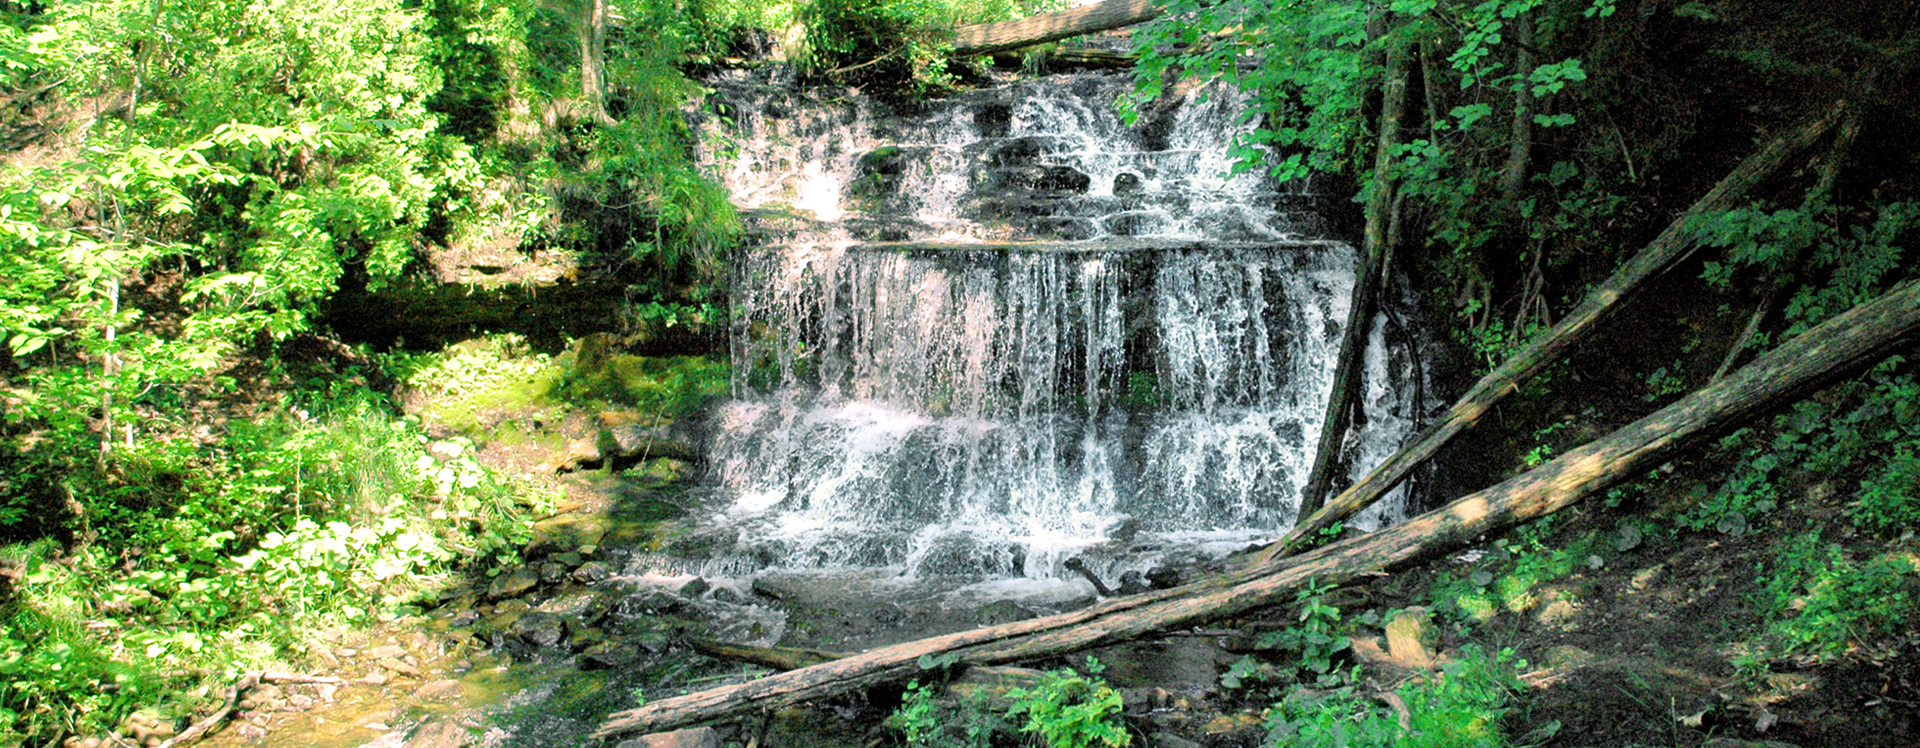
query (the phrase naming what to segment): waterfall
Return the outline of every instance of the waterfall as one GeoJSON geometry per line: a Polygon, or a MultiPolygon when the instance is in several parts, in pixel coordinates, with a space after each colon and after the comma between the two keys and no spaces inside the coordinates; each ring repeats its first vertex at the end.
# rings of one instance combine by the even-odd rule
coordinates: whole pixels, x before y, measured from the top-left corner
{"type": "MultiPolygon", "coordinates": [[[[894,568],[907,575],[1053,576],[1071,555],[1099,559],[1106,569],[1141,568],[1173,554],[1218,554],[1275,534],[1295,522],[1355,276],[1356,252],[1324,235],[1310,188],[1233,171],[1226,145],[1243,126],[1231,91],[1191,91],[1126,126],[1111,105],[1129,83],[1123,76],[1084,74],[1028,80],[897,111],[848,91],[811,93],[737,72],[715,84],[706,158],[755,221],[760,240],[735,261],[734,399],[718,412],[709,453],[721,506],[713,521],[737,531],[730,559],[749,568],[894,568]]],[[[1364,419],[1347,446],[1357,475],[1390,452],[1410,430],[1412,353],[1387,346],[1378,323],[1365,365],[1364,419]]],[[[1368,529],[1403,518],[1404,503],[1397,494],[1351,523],[1368,529]]]]}

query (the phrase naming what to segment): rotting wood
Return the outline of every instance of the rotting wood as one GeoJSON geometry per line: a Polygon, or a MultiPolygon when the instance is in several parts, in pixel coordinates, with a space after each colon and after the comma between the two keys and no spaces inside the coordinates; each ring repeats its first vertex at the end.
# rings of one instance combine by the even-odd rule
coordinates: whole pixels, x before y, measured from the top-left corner
{"type": "Polygon", "coordinates": [[[1781,169],[1792,155],[1806,148],[1833,127],[1848,107],[1845,100],[1837,102],[1826,114],[1784,132],[1738,166],[1605,281],[1548,332],[1512,356],[1480,380],[1421,433],[1322,508],[1296,523],[1292,531],[1254,557],[1257,566],[1302,549],[1317,532],[1367,507],[1403,481],[1408,475],[1520,386],[1521,381],[1599,331],[1606,320],[1660,276],[1690,254],[1696,245],[1689,228],[1698,217],[1734,208],[1748,191],[1781,169]]]}
{"type": "Polygon", "coordinates": [[[954,32],[952,55],[956,57],[989,54],[1134,25],[1158,17],[1163,11],[1150,0],[1105,0],[1101,2],[1054,13],[1042,14],[1016,20],[959,27],[954,32]]]}
{"type": "Polygon", "coordinates": [[[666,699],[613,715],[593,735],[601,739],[637,732],[666,730],[741,713],[801,703],[911,677],[921,656],[952,654],[962,664],[992,665],[1063,654],[1232,616],[1283,602],[1306,583],[1340,584],[1465,546],[1481,535],[1549,514],[1638,475],[1682,449],[1790,402],[1901,349],[1920,333],[1920,283],[1908,283],[1790,340],[1727,377],[1602,438],[1572,450],[1545,465],[1393,527],[1172,590],[1112,599],[1084,610],[909,642],[753,681],[666,699]]]}

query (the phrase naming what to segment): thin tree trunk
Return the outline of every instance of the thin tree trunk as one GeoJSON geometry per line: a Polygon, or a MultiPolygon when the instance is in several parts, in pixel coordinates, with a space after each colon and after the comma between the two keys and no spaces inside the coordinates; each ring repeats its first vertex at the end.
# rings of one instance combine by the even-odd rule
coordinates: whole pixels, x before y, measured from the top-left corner
{"type": "Polygon", "coordinates": [[[611,121],[605,106],[604,57],[607,17],[607,0],[584,0],[583,16],[580,28],[582,93],[588,108],[588,113],[596,123],[606,123],[611,121]]]}
{"type": "Polygon", "coordinates": [[[1399,140],[1408,79],[1407,49],[1395,44],[1387,54],[1375,163],[1367,197],[1361,257],[1317,449],[1301,498],[1299,516],[1308,516],[1319,509],[1332,487],[1333,476],[1338,467],[1360,384],[1364,355],[1377,305],[1383,274],[1393,248],[1389,238],[1395,202],[1391,173],[1394,152],[1399,140]]]}
{"type": "Polygon", "coordinates": [[[1475,423],[1503,398],[1514,391],[1525,378],[1599,331],[1603,322],[1696,247],[1688,226],[1699,217],[1734,208],[1751,188],[1779,170],[1792,155],[1807,147],[1833,126],[1848,105],[1841,100],[1824,116],[1782,133],[1742,163],[1650,243],[1589,294],[1580,305],[1547,332],[1486,375],[1423,432],[1316,513],[1297,523],[1287,535],[1260,553],[1261,562],[1299,550],[1314,533],[1367,507],[1395,486],[1461,432],[1475,423]]]}
{"type": "Polygon", "coordinates": [[[1163,11],[1150,0],[1105,0],[1098,3],[1012,21],[965,26],[955,29],[952,55],[956,57],[994,53],[1137,24],[1158,17],[1163,11]]]}
{"type": "Polygon", "coordinates": [[[1112,599],[1084,610],[900,644],[748,682],[663,700],[613,715],[593,735],[601,739],[639,732],[667,730],[754,710],[777,708],[911,677],[921,656],[951,653],[963,664],[992,665],[1067,653],[1238,614],[1284,601],[1305,583],[1342,584],[1469,544],[1477,537],[1549,514],[1631,478],[1672,457],[1673,453],[1806,395],[1896,351],[1920,333],[1920,283],[1908,283],[1791,340],[1728,377],[1607,436],[1573,450],[1543,466],[1403,523],[1380,531],[1173,590],[1112,599]]]}
{"type": "Polygon", "coordinates": [[[1532,143],[1533,94],[1529,77],[1535,67],[1535,57],[1531,48],[1533,43],[1532,23],[1528,14],[1522,13],[1515,19],[1517,43],[1516,72],[1519,77],[1516,87],[1514,107],[1510,129],[1509,153],[1499,177],[1498,186],[1504,200],[1508,205],[1516,205],[1529,168],[1529,159],[1532,143]]]}

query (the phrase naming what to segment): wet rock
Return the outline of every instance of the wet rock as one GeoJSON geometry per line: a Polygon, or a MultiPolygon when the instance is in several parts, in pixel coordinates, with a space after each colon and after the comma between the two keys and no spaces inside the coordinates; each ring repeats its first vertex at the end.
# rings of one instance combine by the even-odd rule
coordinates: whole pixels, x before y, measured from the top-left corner
{"type": "Polygon", "coordinates": [[[1000,600],[980,608],[975,615],[976,621],[983,626],[989,626],[1036,618],[1038,614],[1021,606],[1010,600],[1000,600]]]}
{"type": "Polygon", "coordinates": [[[532,537],[523,553],[529,558],[534,558],[547,554],[578,553],[585,546],[598,546],[608,530],[610,522],[604,517],[595,515],[565,514],[536,523],[532,529],[532,537]]]}
{"type": "Polygon", "coordinates": [[[570,575],[573,580],[585,584],[590,584],[602,581],[612,576],[612,570],[602,563],[597,561],[589,561],[576,568],[570,575]]]}
{"type": "Polygon", "coordinates": [[[751,590],[756,594],[778,601],[785,601],[793,596],[794,591],[781,582],[788,580],[777,579],[764,576],[753,579],[751,590]]]}
{"type": "Polygon", "coordinates": [[[695,577],[683,584],[676,590],[677,594],[687,598],[692,598],[700,596],[712,588],[711,584],[701,577],[695,577]]]}
{"type": "Polygon", "coordinates": [[[698,440],[675,423],[653,425],[654,418],[634,411],[601,412],[597,417],[600,427],[597,450],[603,459],[627,459],[657,457],[691,460],[700,458],[698,440]]]}
{"type": "Polygon", "coordinates": [[[576,667],[585,671],[623,668],[639,659],[639,652],[631,647],[603,641],[586,648],[576,660],[576,667]]]}
{"type": "Polygon", "coordinates": [[[585,563],[585,559],[583,555],[576,550],[552,555],[549,560],[552,562],[565,565],[569,569],[573,569],[578,567],[585,563]]]}
{"type": "Polygon", "coordinates": [[[564,564],[550,561],[541,565],[539,575],[542,582],[548,584],[556,584],[566,579],[572,569],[564,564]]]}
{"type": "Polygon", "coordinates": [[[531,604],[524,600],[516,599],[502,602],[493,608],[493,613],[500,614],[523,613],[532,609],[531,604]]]}
{"type": "Polygon", "coordinates": [[[449,621],[450,625],[455,628],[471,626],[480,619],[480,615],[478,611],[469,608],[458,612],[449,621]]]}
{"type": "Polygon", "coordinates": [[[537,570],[529,566],[521,566],[508,573],[497,577],[489,587],[489,595],[495,599],[519,596],[531,590],[541,581],[537,570]]]}
{"type": "Polygon", "coordinates": [[[616,748],[721,748],[718,734],[711,727],[698,727],[691,729],[645,735],[619,743],[616,748]]]}
{"type": "Polygon", "coordinates": [[[301,694],[293,694],[287,697],[287,704],[294,709],[301,710],[305,710],[311,708],[317,701],[312,697],[301,694]]]}
{"type": "Polygon", "coordinates": [[[1204,748],[1201,744],[1186,739],[1165,731],[1158,731],[1151,735],[1151,743],[1158,748],[1204,748]]]}
{"type": "Polygon", "coordinates": [[[1112,193],[1117,196],[1122,196],[1136,193],[1142,188],[1142,180],[1140,176],[1133,173],[1127,172],[1116,175],[1112,189],[1112,193]]]}
{"type": "Polygon", "coordinates": [[[654,654],[664,654],[671,648],[672,641],[667,635],[657,632],[645,632],[631,637],[632,644],[649,653],[654,654]]]}
{"type": "Polygon", "coordinates": [[[586,650],[607,640],[607,635],[600,629],[579,625],[569,625],[571,633],[568,639],[568,647],[577,652],[586,650]]]}
{"type": "Polygon", "coordinates": [[[681,599],[666,591],[654,590],[632,596],[623,601],[622,605],[628,612],[652,615],[670,614],[679,610],[685,605],[681,599]]]}
{"type": "Polygon", "coordinates": [[[464,748],[473,744],[473,735],[465,728],[451,722],[432,722],[416,729],[403,745],[403,748],[464,748]]]}
{"type": "Polygon", "coordinates": [[[565,616],[587,616],[590,610],[594,608],[599,596],[590,591],[575,588],[563,592],[533,608],[541,612],[565,616]]]}
{"type": "Polygon", "coordinates": [[[407,649],[398,645],[389,644],[375,647],[368,651],[369,656],[376,658],[390,658],[397,659],[405,657],[409,654],[407,649]]]}
{"type": "Polygon", "coordinates": [[[513,623],[510,629],[512,634],[531,645],[538,647],[552,647],[561,642],[566,637],[566,625],[561,617],[549,613],[532,612],[521,616],[513,623]]]}

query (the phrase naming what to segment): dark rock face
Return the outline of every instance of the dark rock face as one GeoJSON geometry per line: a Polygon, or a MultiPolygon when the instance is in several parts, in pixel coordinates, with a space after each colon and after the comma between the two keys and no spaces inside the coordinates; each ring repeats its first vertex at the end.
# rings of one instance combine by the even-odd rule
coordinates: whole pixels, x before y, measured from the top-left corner
{"type": "MultiPolygon", "coordinates": [[[[767,75],[735,71],[712,81],[714,110],[732,112],[730,121],[695,121],[710,133],[710,141],[737,144],[738,149],[715,157],[731,169],[725,179],[736,200],[753,209],[811,211],[819,219],[801,240],[842,239],[875,242],[920,242],[959,234],[977,238],[1052,241],[1095,241],[1108,237],[1198,237],[1231,241],[1268,241],[1323,234],[1317,200],[1291,201],[1292,190],[1252,174],[1229,178],[1225,145],[1242,128],[1231,92],[1179,90],[1142,109],[1133,125],[1122,122],[1111,103],[1132,85],[1128,75],[1089,73],[1038,78],[926,102],[881,101],[839,88],[794,89],[767,75]],[[1252,218],[1221,221],[1212,216],[1223,211],[1252,218]]],[[[768,236],[765,244],[782,244],[790,238],[768,236]]]]}

